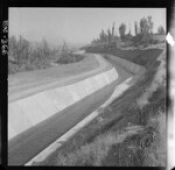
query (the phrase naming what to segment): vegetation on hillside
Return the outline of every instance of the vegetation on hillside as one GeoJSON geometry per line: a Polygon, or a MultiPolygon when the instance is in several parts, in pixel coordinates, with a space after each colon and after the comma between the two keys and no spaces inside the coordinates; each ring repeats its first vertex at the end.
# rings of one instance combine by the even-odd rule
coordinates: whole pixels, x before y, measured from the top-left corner
{"type": "Polygon", "coordinates": [[[127,47],[134,46],[132,47],[143,46],[147,46],[151,44],[155,44],[160,42],[161,41],[165,41],[165,30],[164,30],[163,26],[160,25],[156,33],[153,33],[153,28],[154,24],[151,16],[147,16],[149,17],[145,17],[141,18],[139,22],[135,21],[134,24],[135,35],[133,35],[132,36],[130,28],[128,32],[126,32],[127,28],[126,24],[124,23],[122,23],[120,24],[118,29],[119,35],[117,35],[114,22],[111,29],[109,28],[106,33],[104,30],[101,30],[101,31],[98,38],[94,39],[91,44],[91,46],[99,46],[104,48],[108,47],[113,47],[117,48],[122,47],[127,47]],[[163,36],[164,38],[160,38],[158,37],[163,36]]]}
{"type": "Polygon", "coordinates": [[[56,61],[56,63],[61,64],[66,64],[73,63],[81,61],[84,57],[83,55],[75,54],[74,54],[72,50],[69,49],[68,45],[64,42],[63,46],[61,50],[61,54],[60,58],[56,61]]]}
{"type": "Polygon", "coordinates": [[[109,48],[105,48],[105,49],[101,47],[92,47],[94,46],[86,48],[87,53],[88,52],[97,53],[108,54],[115,55],[116,56],[130,61],[143,66],[147,68],[148,67],[152,64],[155,59],[162,51],[161,49],[154,49],[142,50],[138,49],[132,50],[128,50],[113,48],[114,49],[109,48]]]}

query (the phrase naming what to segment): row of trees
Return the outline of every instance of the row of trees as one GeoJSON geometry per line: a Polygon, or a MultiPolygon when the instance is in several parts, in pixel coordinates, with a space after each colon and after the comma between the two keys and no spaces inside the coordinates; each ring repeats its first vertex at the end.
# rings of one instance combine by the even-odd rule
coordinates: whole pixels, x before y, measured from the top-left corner
{"type": "Polygon", "coordinates": [[[12,37],[9,37],[9,48],[8,52],[9,58],[8,56],[9,62],[9,73],[14,73],[19,71],[32,70],[36,68],[43,68],[47,67],[50,63],[50,60],[56,55],[57,51],[58,50],[50,48],[46,40],[42,40],[41,42],[37,44],[33,44],[20,35],[18,39],[14,36],[10,36],[12,37]]]}
{"type": "Polygon", "coordinates": [[[64,64],[77,62],[83,59],[83,57],[79,55],[73,54],[73,51],[65,41],[62,46],[60,45],[57,47],[51,48],[46,40],[43,39],[41,42],[33,43],[21,36],[20,35],[18,39],[14,36],[10,36],[12,37],[9,37],[9,44],[8,57],[9,63],[8,68],[9,74],[19,72],[33,70],[48,68],[49,67],[54,63],[64,64]]]}
{"type": "MultiPolygon", "coordinates": [[[[119,31],[119,37],[117,34],[115,28],[115,24],[113,23],[112,29],[108,29],[106,33],[103,29],[99,35],[99,38],[93,40],[93,43],[104,42],[110,43],[112,42],[116,42],[120,39],[125,42],[130,41],[137,44],[138,42],[141,43],[149,43],[153,41],[153,34],[154,36],[153,30],[154,22],[153,24],[152,17],[150,16],[147,17],[144,17],[140,19],[139,23],[136,21],[135,20],[134,27],[135,33],[134,37],[131,33],[131,30],[127,31],[129,32],[127,34],[126,31],[127,28],[125,23],[121,23],[118,29],[119,31]]],[[[163,35],[165,35],[165,31],[163,27],[164,26],[159,26],[156,34],[163,35]]]]}
{"type": "Polygon", "coordinates": [[[116,39],[118,37],[116,36],[115,35],[115,31],[114,33],[115,29],[115,25],[114,22],[111,30],[109,29],[108,29],[106,34],[104,30],[103,29],[99,35],[99,39],[102,41],[106,41],[111,42],[111,41],[116,39]]]}

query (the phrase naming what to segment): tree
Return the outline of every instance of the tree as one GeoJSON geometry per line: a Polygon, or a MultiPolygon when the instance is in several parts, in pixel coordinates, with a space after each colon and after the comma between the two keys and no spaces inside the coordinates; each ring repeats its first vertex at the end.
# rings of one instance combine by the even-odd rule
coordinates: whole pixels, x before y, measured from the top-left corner
{"type": "Polygon", "coordinates": [[[100,34],[99,37],[100,41],[104,42],[108,39],[106,39],[106,35],[103,29],[102,29],[100,34]]]}
{"type": "Polygon", "coordinates": [[[148,27],[148,33],[152,34],[153,26],[152,17],[150,16],[147,17],[148,27]]]}
{"type": "Polygon", "coordinates": [[[112,38],[112,34],[110,29],[107,30],[108,42],[111,42],[112,38]]]}
{"type": "Polygon", "coordinates": [[[114,38],[115,27],[115,23],[113,23],[112,30],[112,38],[114,38]]]}
{"type": "Polygon", "coordinates": [[[146,17],[148,18],[143,17],[140,21],[140,28],[141,34],[152,34],[153,25],[152,18],[151,16],[146,17]]]}
{"type": "Polygon", "coordinates": [[[141,18],[140,23],[140,33],[135,40],[137,42],[141,44],[148,45],[148,44],[153,42],[153,33],[152,29],[153,31],[153,26],[152,17],[150,16],[146,17],[141,18]]]}
{"type": "Polygon", "coordinates": [[[141,34],[145,34],[148,33],[148,27],[147,20],[144,16],[140,21],[140,30],[141,34]]]}
{"type": "Polygon", "coordinates": [[[48,42],[44,39],[42,39],[40,47],[40,51],[43,59],[48,59],[50,55],[51,51],[51,49],[49,47],[48,42]]]}
{"type": "Polygon", "coordinates": [[[165,31],[163,27],[164,26],[159,26],[157,32],[157,33],[161,35],[165,35],[165,31]]]}
{"type": "Polygon", "coordinates": [[[9,55],[14,57],[16,48],[17,48],[17,41],[15,36],[11,36],[10,38],[9,36],[9,55]]]}
{"type": "Polygon", "coordinates": [[[68,46],[65,40],[63,43],[62,49],[62,53],[68,52],[69,51],[68,46]]]}
{"type": "Polygon", "coordinates": [[[127,33],[125,37],[127,37],[124,39],[129,40],[133,39],[132,38],[131,30],[130,28],[128,34],[127,33]]]}
{"type": "Polygon", "coordinates": [[[16,55],[18,56],[16,56],[17,58],[17,62],[20,63],[18,64],[22,66],[28,59],[29,61],[30,51],[30,45],[29,41],[27,41],[24,37],[23,38],[20,34],[19,39],[17,42],[16,55]]]}
{"type": "Polygon", "coordinates": [[[125,36],[126,28],[126,26],[123,22],[119,27],[119,33],[122,40],[125,36]]]}
{"type": "Polygon", "coordinates": [[[131,36],[132,36],[131,31],[131,29],[129,29],[128,35],[131,36]]]}
{"type": "Polygon", "coordinates": [[[139,29],[137,21],[136,20],[134,24],[135,31],[135,35],[136,37],[139,33],[139,29]]]}

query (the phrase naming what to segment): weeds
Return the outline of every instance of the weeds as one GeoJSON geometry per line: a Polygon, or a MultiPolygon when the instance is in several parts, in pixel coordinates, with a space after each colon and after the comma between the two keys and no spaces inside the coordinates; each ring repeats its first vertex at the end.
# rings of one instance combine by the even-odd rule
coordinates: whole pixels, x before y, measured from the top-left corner
{"type": "Polygon", "coordinates": [[[159,114],[152,118],[150,120],[147,126],[149,127],[153,127],[154,126],[157,131],[156,132],[153,143],[152,144],[150,147],[144,149],[144,158],[145,156],[144,162],[144,166],[159,166],[161,167],[166,166],[166,159],[167,155],[166,150],[167,146],[166,139],[166,114],[161,111],[159,111],[159,114]]]}
{"type": "Polygon", "coordinates": [[[65,64],[74,63],[80,61],[85,57],[81,55],[76,55],[70,52],[68,53],[69,52],[64,52],[64,54],[63,52],[61,56],[57,61],[57,63],[61,64],[65,64]]]}
{"type": "Polygon", "coordinates": [[[56,165],[78,166],[99,166],[102,164],[102,160],[107,156],[108,152],[112,145],[120,143],[124,141],[127,137],[132,135],[142,130],[142,127],[138,126],[134,126],[134,127],[127,128],[122,131],[119,131],[114,133],[108,132],[105,134],[98,136],[92,143],[84,145],[79,149],[75,151],[72,153],[68,153],[64,155],[62,155],[58,154],[57,158],[56,165]]]}

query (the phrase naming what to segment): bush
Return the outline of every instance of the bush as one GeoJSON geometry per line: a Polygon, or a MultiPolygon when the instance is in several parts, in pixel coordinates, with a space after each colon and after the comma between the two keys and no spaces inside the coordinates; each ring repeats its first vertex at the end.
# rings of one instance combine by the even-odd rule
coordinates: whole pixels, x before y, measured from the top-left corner
{"type": "Polygon", "coordinates": [[[57,55],[58,51],[58,49],[51,49],[48,45],[48,43],[44,40],[41,42],[37,44],[35,44],[35,46],[30,42],[21,36],[20,36],[18,40],[15,36],[13,36],[9,38],[9,49],[8,68],[8,73],[11,74],[18,72],[25,71],[40,69],[43,69],[49,67],[52,60],[54,60],[57,55]]]}
{"type": "Polygon", "coordinates": [[[64,52],[59,59],[58,61],[57,59],[57,63],[62,64],[66,64],[78,62],[84,58],[84,56],[75,54],[70,53],[72,52],[68,53],[64,52]]]}

